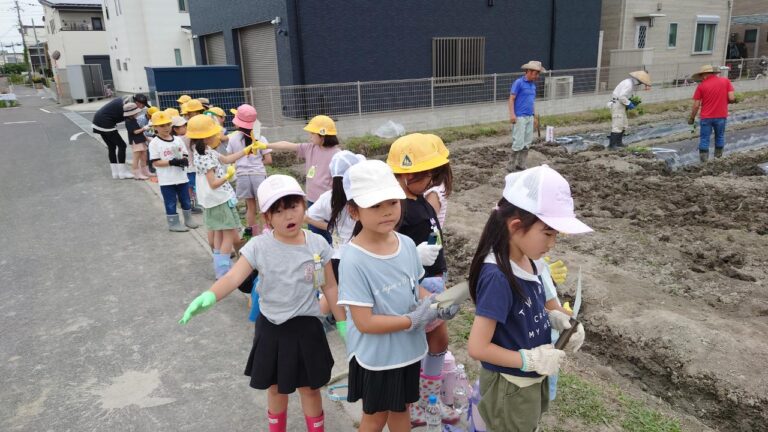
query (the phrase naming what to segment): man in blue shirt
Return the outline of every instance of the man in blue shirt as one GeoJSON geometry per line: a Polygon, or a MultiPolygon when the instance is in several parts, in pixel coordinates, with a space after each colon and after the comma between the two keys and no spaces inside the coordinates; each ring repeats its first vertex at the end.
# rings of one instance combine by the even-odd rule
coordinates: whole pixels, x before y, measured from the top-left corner
{"type": "Polygon", "coordinates": [[[535,83],[541,73],[546,72],[540,61],[530,61],[521,67],[525,72],[524,76],[516,80],[511,86],[508,106],[510,114],[510,122],[512,126],[512,154],[508,167],[509,171],[524,170],[527,168],[526,161],[528,152],[533,139],[533,129],[538,126],[535,116],[534,103],[536,92],[536,87],[535,83]]]}

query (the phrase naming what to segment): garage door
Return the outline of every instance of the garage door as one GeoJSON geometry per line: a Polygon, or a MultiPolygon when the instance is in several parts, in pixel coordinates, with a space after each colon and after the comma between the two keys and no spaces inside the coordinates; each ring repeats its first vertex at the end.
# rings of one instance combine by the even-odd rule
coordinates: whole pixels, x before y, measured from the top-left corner
{"type": "Polygon", "coordinates": [[[205,54],[206,60],[208,65],[226,65],[227,63],[225,42],[223,33],[217,33],[204,36],[205,54]]]}
{"type": "MultiPolygon", "coordinates": [[[[260,88],[269,87],[279,87],[279,80],[275,34],[274,28],[269,22],[239,29],[240,50],[243,76],[243,80],[246,87],[260,88]]],[[[276,124],[280,122],[281,114],[281,108],[280,93],[278,89],[268,90],[256,90],[252,91],[253,99],[252,103],[259,113],[259,117],[264,124],[276,124]]]]}

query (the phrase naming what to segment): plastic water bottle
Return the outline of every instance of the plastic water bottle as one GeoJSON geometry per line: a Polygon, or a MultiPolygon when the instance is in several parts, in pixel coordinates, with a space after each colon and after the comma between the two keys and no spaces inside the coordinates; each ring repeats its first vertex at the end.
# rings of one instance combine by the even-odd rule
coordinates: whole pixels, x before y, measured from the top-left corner
{"type": "Polygon", "coordinates": [[[442,432],[441,413],[440,408],[437,403],[438,400],[437,395],[430,395],[428,405],[426,408],[426,432],[442,432]]]}
{"type": "Polygon", "coordinates": [[[460,363],[457,367],[457,378],[453,393],[453,406],[460,414],[465,413],[468,405],[468,382],[464,365],[460,363]]]}
{"type": "Polygon", "coordinates": [[[447,351],[445,355],[442,372],[443,377],[443,381],[440,392],[440,398],[445,405],[452,406],[454,402],[453,403],[454,390],[456,386],[458,375],[455,358],[450,351],[447,351]]]}

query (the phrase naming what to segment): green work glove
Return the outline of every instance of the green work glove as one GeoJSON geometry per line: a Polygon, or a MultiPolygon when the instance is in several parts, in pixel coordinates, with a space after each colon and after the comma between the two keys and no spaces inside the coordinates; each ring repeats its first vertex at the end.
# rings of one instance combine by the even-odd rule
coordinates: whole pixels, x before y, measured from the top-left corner
{"type": "Polygon", "coordinates": [[[206,291],[197,297],[188,307],[179,323],[180,324],[185,324],[194,316],[209,309],[215,305],[216,301],[216,297],[214,293],[210,291],[206,291]]]}
{"type": "Polygon", "coordinates": [[[343,341],[346,343],[347,341],[347,322],[345,321],[337,321],[336,324],[336,328],[343,341]]]}

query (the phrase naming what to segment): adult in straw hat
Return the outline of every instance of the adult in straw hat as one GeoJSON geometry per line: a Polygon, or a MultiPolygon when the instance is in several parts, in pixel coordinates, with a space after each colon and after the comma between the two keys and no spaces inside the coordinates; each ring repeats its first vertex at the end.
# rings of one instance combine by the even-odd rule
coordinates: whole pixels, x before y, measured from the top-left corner
{"type": "Polygon", "coordinates": [[[528,152],[533,140],[533,131],[537,124],[534,105],[536,92],[536,82],[541,72],[546,72],[541,62],[532,60],[520,67],[525,71],[525,75],[516,80],[511,86],[508,106],[512,131],[512,153],[508,167],[509,171],[523,170],[527,167],[526,163],[528,152]]]}
{"type": "Polygon", "coordinates": [[[710,65],[700,67],[700,71],[692,75],[693,79],[700,82],[693,95],[693,106],[688,121],[690,125],[694,124],[697,113],[701,108],[700,121],[700,132],[699,153],[701,162],[706,162],[709,158],[709,145],[712,131],[715,135],[715,149],[714,154],[716,158],[722,157],[725,144],[725,130],[728,113],[728,103],[736,102],[734,88],[728,78],[718,76],[720,70],[710,65]]]}
{"type": "Polygon", "coordinates": [[[614,148],[623,146],[623,137],[628,126],[627,111],[637,107],[630,99],[635,90],[642,84],[649,88],[652,83],[650,75],[646,72],[641,70],[629,73],[629,77],[620,82],[613,91],[611,100],[607,105],[611,109],[612,121],[612,125],[609,143],[609,148],[614,148]]]}

